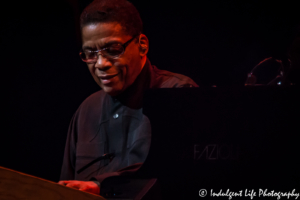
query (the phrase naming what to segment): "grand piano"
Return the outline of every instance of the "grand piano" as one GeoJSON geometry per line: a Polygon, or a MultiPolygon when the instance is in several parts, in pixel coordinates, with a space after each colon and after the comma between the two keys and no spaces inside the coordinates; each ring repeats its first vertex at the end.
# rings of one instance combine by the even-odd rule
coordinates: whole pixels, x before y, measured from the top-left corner
{"type": "Polygon", "coordinates": [[[107,183],[114,184],[118,183],[118,187],[103,183],[109,198],[115,199],[123,197],[130,199],[129,189],[123,190],[122,185],[131,184],[131,188],[137,185],[147,191],[143,199],[147,199],[147,193],[153,198],[149,193],[157,195],[154,199],[189,199],[212,198],[212,193],[225,193],[228,189],[233,192],[245,192],[253,191],[257,193],[261,190],[269,192],[273,191],[278,192],[299,192],[300,182],[299,136],[300,132],[299,123],[299,88],[295,86],[285,87],[261,87],[224,87],[202,88],[162,89],[147,91],[144,98],[143,112],[150,119],[152,130],[152,136],[151,145],[147,159],[136,175],[136,179],[117,178],[113,181],[107,183]],[[205,197],[200,196],[205,189],[205,197]]]}

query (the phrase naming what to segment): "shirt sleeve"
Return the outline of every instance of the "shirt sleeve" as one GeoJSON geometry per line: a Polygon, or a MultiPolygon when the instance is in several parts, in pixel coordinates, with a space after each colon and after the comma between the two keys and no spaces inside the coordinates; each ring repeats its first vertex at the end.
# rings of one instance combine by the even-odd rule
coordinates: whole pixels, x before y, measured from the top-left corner
{"type": "Polygon", "coordinates": [[[138,163],[131,165],[127,167],[126,167],[114,172],[110,172],[95,176],[96,177],[91,178],[91,181],[95,180],[99,182],[101,184],[102,181],[103,183],[103,180],[109,177],[116,176],[128,176],[132,175],[141,167],[143,163],[138,163]]]}
{"type": "Polygon", "coordinates": [[[64,154],[63,161],[63,163],[61,171],[60,180],[74,180],[75,167],[76,157],[75,153],[76,147],[76,135],[75,130],[76,123],[75,125],[76,119],[76,112],[73,117],[69,126],[67,137],[64,154]]]}

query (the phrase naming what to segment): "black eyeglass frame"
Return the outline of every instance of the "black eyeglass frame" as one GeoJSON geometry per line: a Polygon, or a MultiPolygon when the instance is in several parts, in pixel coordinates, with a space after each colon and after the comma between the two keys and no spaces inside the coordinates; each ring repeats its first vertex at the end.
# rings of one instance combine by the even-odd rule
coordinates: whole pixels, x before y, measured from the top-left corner
{"type": "Polygon", "coordinates": [[[94,55],[96,55],[94,59],[84,59],[82,55],[84,54],[83,50],[81,50],[79,54],[81,59],[83,59],[81,60],[87,63],[93,63],[97,62],[99,54],[99,51],[101,55],[107,58],[116,59],[123,55],[126,49],[126,47],[138,36],[135,36],[133,37],[129,40],[123,44],[117,43],[122,46],[123,50],[122,53],[119,54],[115,56],[112,56],[107,53],[106,54],[104,54],[100,52],[105,52],[106,50],[110,48],[111,47],[105,47],[101,49],[93,51],[90,52],[93,53],[97,53],[94,55]]]}

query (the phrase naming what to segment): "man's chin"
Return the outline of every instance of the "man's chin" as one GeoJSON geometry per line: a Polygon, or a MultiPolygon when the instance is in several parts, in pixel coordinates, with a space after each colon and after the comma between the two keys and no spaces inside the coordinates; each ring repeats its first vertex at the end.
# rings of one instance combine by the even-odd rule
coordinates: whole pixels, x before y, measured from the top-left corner
{"type": "Polygon", "coordinates": [[[120,91],[122,90],[111,87],[104,86],[103,88],[102,86],[103,91],[109,95],[112,96],[116,96],[120,94],[122,92],[120,91]]]}

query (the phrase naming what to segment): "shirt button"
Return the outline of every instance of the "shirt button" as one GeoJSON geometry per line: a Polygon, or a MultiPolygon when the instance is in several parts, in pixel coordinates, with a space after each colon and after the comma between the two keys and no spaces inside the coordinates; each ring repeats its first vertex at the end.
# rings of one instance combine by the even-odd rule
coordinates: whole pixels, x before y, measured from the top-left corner
{"type": "Polygon", "coordinates": [[[113,117],[115,119],[116,119],[120,116],[118,114],[114,114],[113,117]]]}

